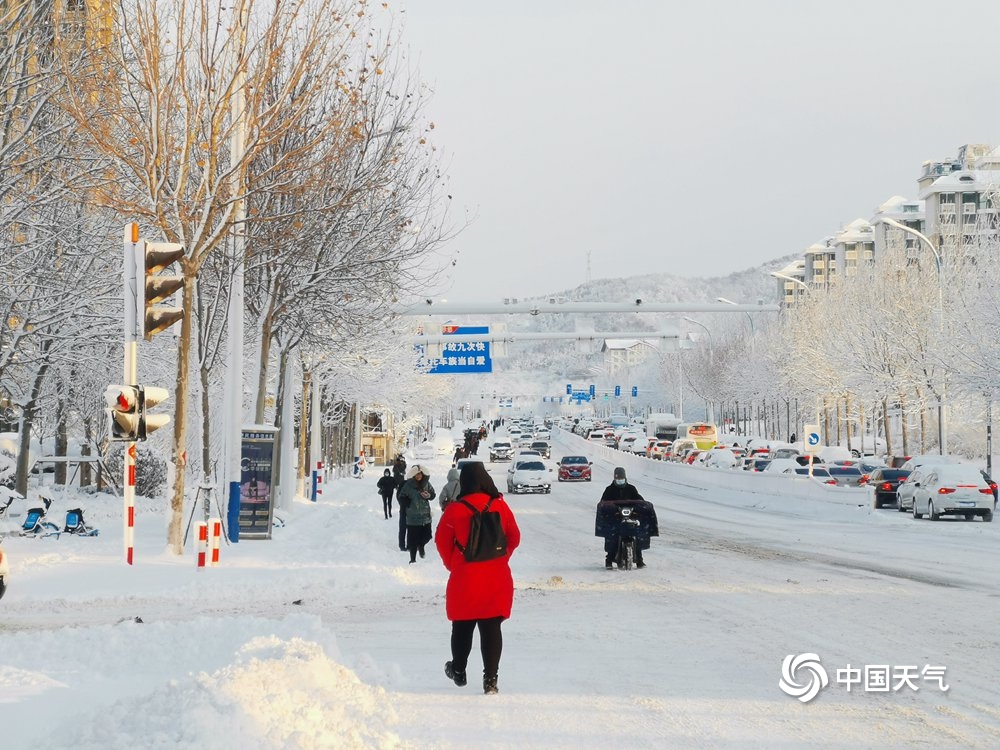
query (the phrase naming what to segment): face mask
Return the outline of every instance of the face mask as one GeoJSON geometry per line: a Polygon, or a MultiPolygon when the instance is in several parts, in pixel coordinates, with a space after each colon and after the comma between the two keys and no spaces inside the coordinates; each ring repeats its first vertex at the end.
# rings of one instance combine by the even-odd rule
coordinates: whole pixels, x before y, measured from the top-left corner
{"type": "Polygon", "coordinates": [[[615,484],[621,486],[625,484],[627,481],[623,478],[619,478],[614,480],[615,484]]]}

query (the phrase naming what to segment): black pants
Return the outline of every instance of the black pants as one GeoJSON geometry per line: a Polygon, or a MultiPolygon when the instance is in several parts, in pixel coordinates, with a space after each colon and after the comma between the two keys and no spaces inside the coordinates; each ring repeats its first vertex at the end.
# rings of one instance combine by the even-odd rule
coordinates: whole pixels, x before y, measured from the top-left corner
{"type": "Polygon", "coordinates": [[[382,495],[384,513],[386,520],[392,516],[392,494],[388,495],[382,495]]]}
{"type": "Polygon", "coordinates": [[[406,550],[406,510],[401,505],[398,509],[399,525],[398,542],[400,550],[406,550]]]}
{"type": "Polygon", "coordinates": [[[410,561],[415,561],[418,550],[423,558],[425,551],[425,545],[431,540],[431,523],[425,525],[415,526],[411,525],[407,527],[407,542],[406,547],[410,554],[410,561]]]}
{"type": "Polygon", "coordinates": [[[503,644],[501,626],[504,617],[500,616],[494,618],[474,620],[453,621],[451,639],[452,663],[456,672],[466,672],[473,642],[473,635],[477,625],[479,630],[481,651],[484,667],[484,676],[497,677],[503,644]]]}
{"type": "MultiPolygon", "coordinates": [[[[619,537],[616,535],[605,538],[605,546],[606,556],[605,565],[610,564],[614,562],[617,554],[619,542],[619,537]]],[[[639,539],[635,539],[635,561],[637,565],[643,564],[642,549],[642,543],[639,539]]]]}

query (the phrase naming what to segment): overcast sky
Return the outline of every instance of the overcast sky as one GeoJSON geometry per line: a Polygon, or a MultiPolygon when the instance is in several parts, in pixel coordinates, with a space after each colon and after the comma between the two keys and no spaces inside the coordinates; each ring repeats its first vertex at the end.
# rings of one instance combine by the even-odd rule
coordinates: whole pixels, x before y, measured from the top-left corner
{"type": "Polygon", "coordinates": [[[404,42],[422,79],[434,90],[427,112],[450,175],[454,217],[468,213],[473,221],[451,244],[459,258],[439,297],[462,300],[538,295],[574,287],[591,278],[670,272],[689,277],[725,274],[798,252],[856,218],[870,218],[876,207],[895,193],[914,199],[921,162],[951,158],[962,143],[1000,143],[1000,98],[996,94],[1000,63],[993,38],[1000,27],[1000,1],[974,0],[951,5],[934,0],[895,3],[879,0],[707,2],[560,0],[408,0],[402,13],[404,42]]]}

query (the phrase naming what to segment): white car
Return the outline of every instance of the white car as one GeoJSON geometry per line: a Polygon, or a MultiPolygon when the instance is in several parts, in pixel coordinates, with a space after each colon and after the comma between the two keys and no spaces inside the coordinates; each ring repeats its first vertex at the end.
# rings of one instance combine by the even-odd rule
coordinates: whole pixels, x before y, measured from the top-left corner
{"type": "Polygon", "coordinates": [[[515,494],[533,492],[550,493],[552,481],[552,469],[547,467],[540,458],[538,459],[527,459],[518,461],[508,473],[507,486],[508,493],[515,494]]]}
{"type": "MultiPolygon", "coordinates": [[[[943,515],[963,515],[967,521],[978,515],[986,522],[993,521],[994,501],[992,489],[976,466],[959,464],[943,465],[926,466],[913,484],[912,514],[917,520],[926,514],[931,520],[937,520],[943,515]]],[[[906,482],[911,483],[913,475],[906,482]]]]}
{"type": "Polygon", "coordinates": [[[735,467],[737,459],[730,448],[713,448],[706,453],[703,462],[706,467],[725,469],[731,469],[735,467]]]}

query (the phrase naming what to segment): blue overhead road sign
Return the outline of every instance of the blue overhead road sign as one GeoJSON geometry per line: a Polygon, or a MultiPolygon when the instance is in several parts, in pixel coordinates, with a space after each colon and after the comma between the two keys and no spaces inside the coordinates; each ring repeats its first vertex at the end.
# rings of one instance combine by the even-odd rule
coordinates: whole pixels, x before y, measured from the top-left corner
{"type": "MultiPolygon", "coordinates": [[[[426,359],[427,372],[431,374],[454,374],[487,373],[493,372],[489,340],[488,341],[443,343],[440,357],[426,359]]],[[[448,325],[442,327],[442,333],[448,335],[489,334],[489,326],[462,326],[448,325]]]]}

